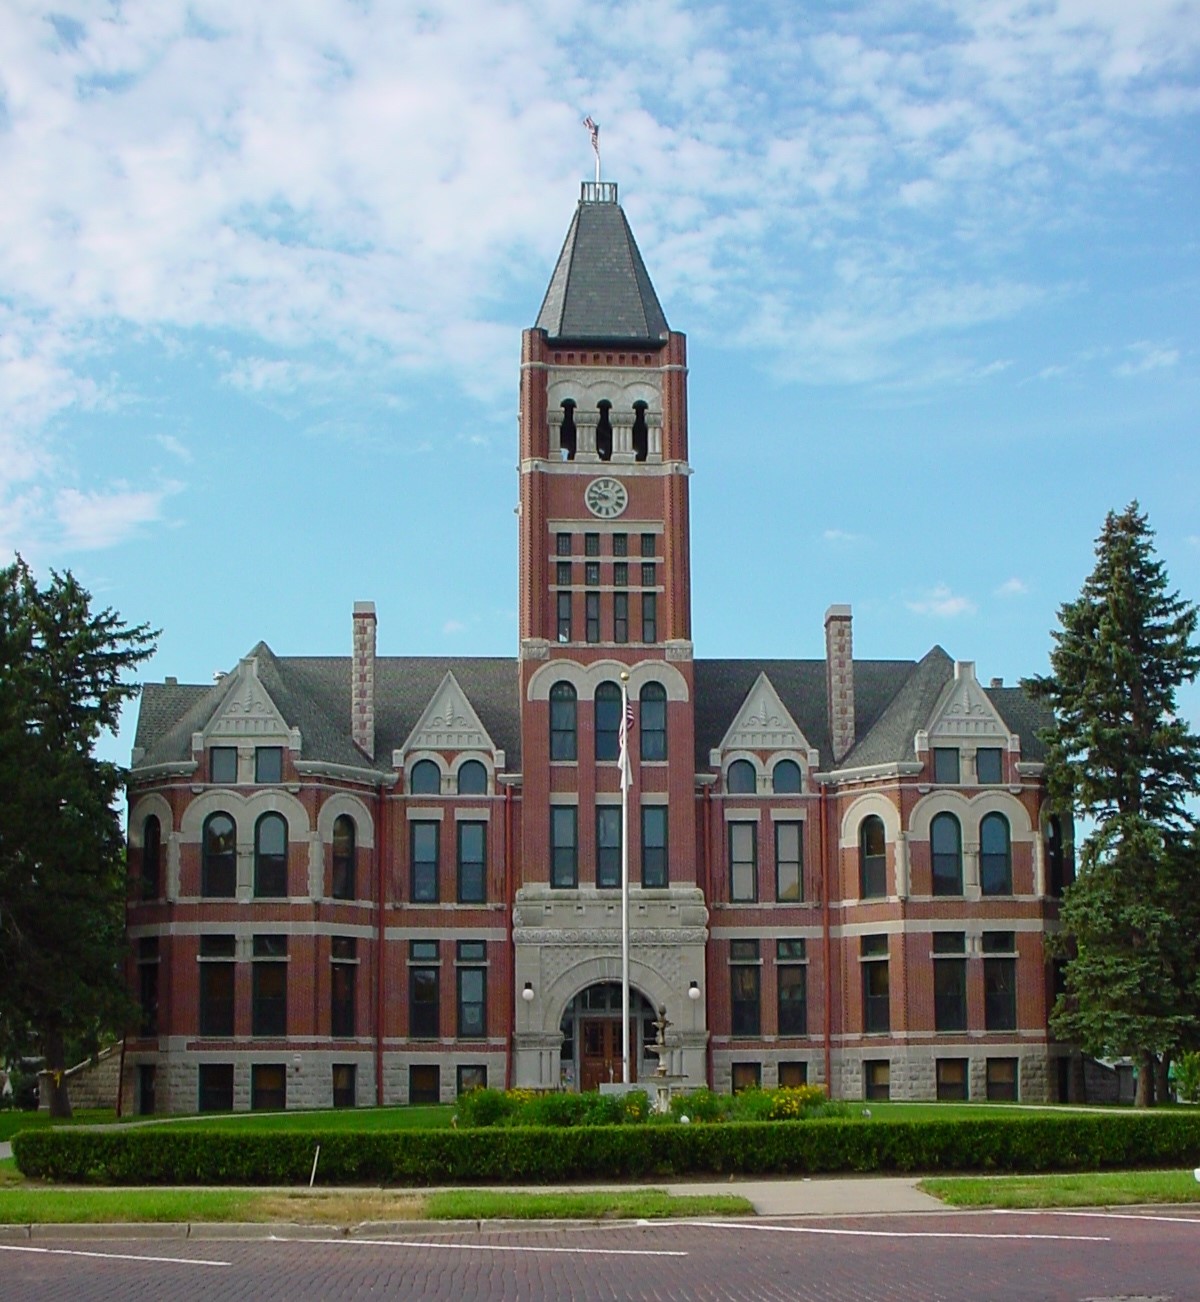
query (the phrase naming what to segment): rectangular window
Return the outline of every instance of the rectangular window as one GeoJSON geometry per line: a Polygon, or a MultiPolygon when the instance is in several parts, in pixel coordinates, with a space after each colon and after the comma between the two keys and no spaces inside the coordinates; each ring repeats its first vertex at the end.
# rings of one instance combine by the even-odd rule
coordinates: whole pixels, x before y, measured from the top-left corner
{"type": "Polygon", "coordinates": [[[798,822],[776,822],[775,827],[776,899],[782,902],[799,902],[803,900],[802,860],[803,856],[803,823],[798,822]]]}
{"type": "Polygon", "coordinates": [[[251,1110],[281,1111],[286,1109],[286,1068],[284,1064],[253,1064],[251,1070],[251,1110]]]}
{"type": "MultiPolygon", "coordinates": [[[[985,1013],[985,1029],[989,1031],[1015,1030],[1017,1025],[1016,1008],[1016,959],[1011,957],[984,957],[985,1013]]],[[[985,942],[989,933],[984,933],[985,942]]]]}
{"type": "Polygon", "coordinates": [[[887,1101],[890,1096],[890,1060],[866,1060],[864,1064],[865,1098],[870,1101],[887,1101]]]}
{"type": "Polygon", "coordinates": [[[884,935],[868,935],[861,938],[860,946],[863,1002],[863,1028],[866,1033],[887,1033],[890,1029],[890,997],[888,951],[888,937],[884,935]]]}
{"type": "Polygon", "coordinates": [[[778,1034],[782,1036],[803,1036],[807,1034],[805,943],[803,939],[781,939],[776,942],[778,997],[778,1034]]]}
{"type": "Polygon", "coordinates": [[[572,594],[568,592],[559,592],[556,597],[557,619],[557,639],[559,643],[569,643],[572,638],[572,594]]]}
{"type": "Polygon", "coordinates": [[[140,1008],[140,1034],[145,1037],[157,1036],[158,1026],[159,949],[159,937],[146,937],[139,940],[138,947],[139,1000],[140,1008]]]}
{"type": "Polygon", "coordinates": [[[410,945],[409,988],[409,1037],[419,1039],[437,1039],[440,1033],[440,990],[437,941],[412,941],[410,945]]]}
{"type": "Polygon", "coordinates": [[[144,1063],[138,1065],[138,1115],[153,1115],[156,1111],[156,1065],[149,1063],[144,1063]]]}
{"type": "Polygon", "coordinates": [[[457,1094],[461,1095],[477,1089],[487,1089],[487,1069],[486,1065],[460,1065],[457,1069],[457,1094]]]}
{"type": "Polygon", "coordinates": [[[570,586],[572,580],[571,571],[571,563],[559,561],[556,566],[556,583],[561,587],[566,587],[570,586]]]}
{"type": "Polygon", "coordinates": [[[260,784],[280,784],[283,780],[283,747],[274,746],[266,747],[260,746],[255,749],[255,783],[260,784]]]}
{"type": "Polygon", "coordinates": [[[231,1038],[234,1034],[235,984],[235,938],[231,935],[207,935],[200,937],[199,1006],[199,1035],[206,1037],[231,1038]]]}
{"type": "Polygon", "coordinates": [[[614,564],[613,571],[613,582],[615,587],[625,587],[628,583],[628,563],[624,562],[619,562],[614,564]]]}
{"type": "Polygon", "coordinates": [[[1018,1060],[1014,1058],[987,1058],[986,1063],[986,1096],[989,1101],[1007,1101],[1016,1102],[1019,1098],[1018,1060]]]}
{"type": "Polygon", "coordinates": [[[653,563],[644,563],[641,568],[641,582],[642,586],[651,588],[655,587],[657,582],[656,569],[653,563]]]}
{"type": "Polygon", "coordinates": [[[614,533],[612,536],[612,555],[615,557],[623,557],[628,555],[628,535],[625,533],[614,533]]]}
{"type": "Polygon", "coordinates": [[[596,885],[601,888],[620,888],[622,875],[621,808],[615,805],[599,805],[596,809],[596,838],[597,850],[596,885]]]}
{"type": "Polygon", "coordinates": [[[977,779],[980,784],[997,784],[1002,782],[1002,757],[1003,753],[1001,748],[981,747],[976,750],[976,767],[977,779]]]}
{"type": "Polygon", "coordinates": [[[438,874],[440,824],[434,821],[413,821],[410,825],[411,899],[417,903],[430,903],[439,901],[438,874]]]}
{"type": "Polygon", "coordinates": [[[572,556],[572,535],[568,532],[560,532],[556,534],[556,555],[561,556],[572,556]]]}
{"type": "Polygon", "coordinates": [[[198,1108],[199,1112],[233,1111],[233,1064],[220,1064],[206,1063],[200,1065],[198,1071],[198,1108]]]}
{"type": "Polygon", "coordinates": [[[657,535],[653,533],[643,533],[641,536],[641,557],[651,558],[656,555],[656,539],[657,535]]]}
{"type": "Polygon", "coordinates": [[[614,624],[613,633],[613,641],[619,644],[627,643],[629,639],[628,620],[628,593],[619,592],[614,594],[613,601],[614,624]]]}
{"type": "Polygon", "coordinates": [[[808,1079],[807,1062],[799,1061],[781,1061],[778,1065],[778,1083],[781,1088],[797,1088],[807,1084],[808,1079]]]}
{"type": "Polygon", "coordinates": [[[551,807],[551,886],[561,888],[575,888],[577,884],[577,832],[578,812],[576,806],[556,805],[551,807]]]}
{"type": "Polygon", "coordinates": [[[960,778],[959,750],[955,748],[935,747],[933,751],[934,765],[934,779],[936,783],[959,784],[960,778]]]}
{"type": "Polygon", "coordinates": [[[209,749],[210,782],[217,784],[235,784],[237,780],[237,747],[225,746],[214,746],[209,749]]]}
{"type": "Polygon", "coordinates": [[[936,1096],[939,1101],[966,1101],[968,1097],[968,1063],[966,1059],[954,1058],[950,1059],[937,1059],[935,1064],[936,1078],[936,1096]]]}
{"type": "Polygon", "coordinates": [[[960,932],[940,932],[933,935],[934,967],[934,995],[935,1029],[940,1032],[964,1031],[967,1025],[965,934],[960,932]]]}
{"type": "Polygon", "coordinates": [[[412,1065],[409,1070],[409,1104],[440,1104],[440,1068],[436,1065],[412,1065]]]}
{"type": "Polygon", "coordinates": [[[460,903],[486,903],[486,840],[487,824],[483,822],[464,821],[457,824],[457,898],[460,903]]]}
{"type": "Polygon", "coordinates": [[[252,991],[252,1036],[283,1038],[287,1032],[287,936],[270,934],[253,936],[252,991]]]}
{"type": "Polygon", "coordinates": [[[760,973],[759,944],[757,940],[730,940],[731,1031],[736,1036],[758,1036],[760,1032],[760,973]]]}
{"type": "Polygon", "coordinates": [[[758,1089],[761,1085],[761,1064],[757,1062],[737,1062],[732,1065],[732,1093],[737,1094],[748,1089],[758,1089]]]}
{"type": "Polygon", "coordinates": [[[585,566],[585,582],[587,586],[598,586],[600,581],[600,567],[598,561],[588,561],[585,566]]]}
{"type": "Polygon", "coordinates": [[[754,902],[758,899],[757,882],[757,824],[750,822],[730,822],[729,827],[730,896],[731,902],[754,902]]]}
{"type": "Polygon", "coordinates": [[[334,1108],[352,1108],[356,1106],[356,1064],[332,1064],[332,1088],[334,1108]]]}
{"type": "Polygon", "coordinates": [[[590,557],[598,557],[600,553],[599,533],[589,532],[585,534],[585,556],[590,557]]]}
{"type": "Polygon", "coordinates": [[[641,603],[642,609],[642,642],[647,643],[657,642],[657,598],[655,593],[645,591],[642,595],[641,603]]]}
{"type": "Polygon", "coordinates": [[[586,624],[585,635],[587,643],[598,643],[600,639],[600,598],[598,593],[588,592],[585,597],[585,614],[586,624]]]}
{"type": "Polygon", "coordinates": [[[331,1036],[338,1038],[349,1038],[355,1036],[355,1007],[357,960],[356,938],[335,936],[331,940],[331,1036]]]}
{"type": "Polygon", "coordinates": [[[668,885],[668,859],[667,846],[668,824],[668,808],[664,805],[645,805],[641,811],[641,882],[644,889],[662,889],[668,885]]]}
{"type": "Polygon", "coordinates": [[[457,994],[457,1034],[460,1039],[481,1039],[487,1036],[486,1011],[486,965],[467,966],[468,962],[475,965],[485,958],[485,942],[462,941],[458,943],[457,994]]]}

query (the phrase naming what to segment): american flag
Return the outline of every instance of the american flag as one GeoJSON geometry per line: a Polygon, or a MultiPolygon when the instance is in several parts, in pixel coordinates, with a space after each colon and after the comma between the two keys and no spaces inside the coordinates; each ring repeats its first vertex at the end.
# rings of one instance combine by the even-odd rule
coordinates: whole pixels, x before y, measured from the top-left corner
{"type": "Polygon", "coordinates": [[[589,130],[592,148],[598,157],[599,155],[599,128],[590,115],[583,119],[583,125],[589,130]]]}
{"type": "Polygon", "coordinates": [[[618,760],[622,791],[628,790],[632,781],[629,741],[634,724],[634,717],[632,704],[626,696],[625,707],[618,734],[619,751],[618,760]]]}

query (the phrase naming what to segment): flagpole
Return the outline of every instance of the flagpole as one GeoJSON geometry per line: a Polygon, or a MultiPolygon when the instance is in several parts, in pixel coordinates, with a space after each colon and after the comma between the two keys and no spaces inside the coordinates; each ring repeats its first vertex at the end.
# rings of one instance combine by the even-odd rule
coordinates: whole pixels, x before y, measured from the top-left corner
{"type": "Polygon", "coordinates": [[[628,671],[620,673],[622,697],[621,725],[624,743],[621,759],[621,789],[622,793],[621,818],[622,865],[621,880],[622,997],[622,1083],[630,1085],[630,1040],[629,1029],[630,1007],[629,902],[629,860],[628,803],[630,780],[629,736],[628,671]]]}

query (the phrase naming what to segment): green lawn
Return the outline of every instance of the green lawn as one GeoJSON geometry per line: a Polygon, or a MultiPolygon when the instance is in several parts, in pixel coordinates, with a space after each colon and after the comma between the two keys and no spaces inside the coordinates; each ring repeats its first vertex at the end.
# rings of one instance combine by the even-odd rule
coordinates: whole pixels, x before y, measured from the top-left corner
{"type": "Polygon", "coordinates": [[[82,1109],[76,1112],[72,1118],[64,1121],[52,1121],[48,1113],[43,1111],[13,1110],[0,1111],[0,1142],[7,1142],[18,1130],[39,1129],[54,1125],[106,1124],[116,1122],[115,1110],[110,1109],[82,1109]]]}
{"type": "Polygon", "coordinates": [[[1155,1203],[1200,1203],[1200,1186],[1191,1170],[1099,1172],[1058,1175],[933,1178],[922,1180],[919,1185],[922,1190],[954,1206],[1010,1208],[1014,1209],[1121,1205],[1155,1203]]]}
{"type": "Polygon", "coordinates": [[[171,1126],[203,1125],[206,1129],[302,1132],[320,1130],[376,1131],[381,1130],[449,1128],[455,1110],[453,1105],[378,1108],[351,1108],[311,1111],[223,1113],[164,1120],[154,1125],[171,1126]]]}
{"type": "Polygon", "coordinates": [[[975,1119],[1008,1115],[1028,1115],[1032,1112],[1051,1111],[1046,1105],[1028,1104],[1002,1104],[982,1102],[868,1102],[852,1101],[850,1119],[864,1118],[868,1112],[871,1120],[917,1121],[975,1119]]]}

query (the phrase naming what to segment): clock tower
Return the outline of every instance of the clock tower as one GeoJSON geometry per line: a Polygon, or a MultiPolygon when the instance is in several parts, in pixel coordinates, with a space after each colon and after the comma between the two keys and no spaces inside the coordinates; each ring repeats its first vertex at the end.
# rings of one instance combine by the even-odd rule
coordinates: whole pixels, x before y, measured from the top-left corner
{"type": "MultiPolygon", "coordinates": [[[[631,979],[646,1010],[666,1005],[670,1021],[693,1029],[686,1057],[688,1077],[704,1080],[702,1012],[686,993],[702,984],[707,915],[696,873],[696,825],[685,337],[670,329],[618,199],[615,182],[587,182],[582,193],[535,325],[523,334],[520,400],[520,682],[522,698],[522,836],[513,926],[518,989],[516,1083],[557,1087],[563,1037],[599,1034],[583,1013],[619,975],[620,858],[627,853],[631,888],[631,979]],[[632,771],[625,820],[617,758],[623,685],[630,701],[632,771]]],[[[585,1065],[589,1055],[581,1047],[571,1062],[585,1065]]]]}

